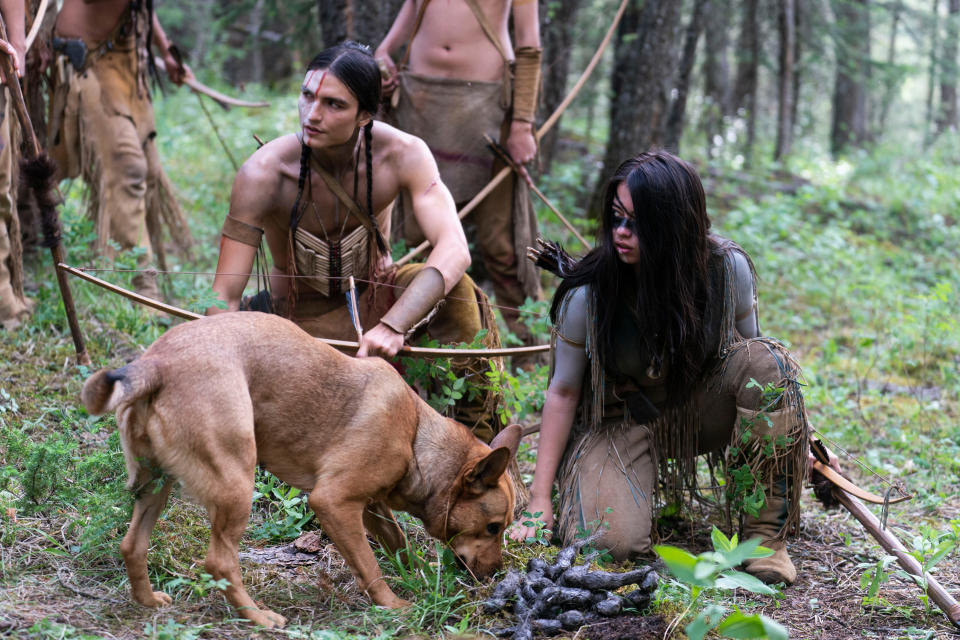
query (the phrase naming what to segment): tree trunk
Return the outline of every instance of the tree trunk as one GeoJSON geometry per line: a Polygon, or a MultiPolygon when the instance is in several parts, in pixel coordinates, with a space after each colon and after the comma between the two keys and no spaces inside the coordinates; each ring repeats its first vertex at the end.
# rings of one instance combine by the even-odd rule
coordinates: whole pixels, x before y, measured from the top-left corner
{"type": "Polygon", "coordinates": [[[348,38],[348,29],[347,10],[350,0],[318,0],[318,10],[322,39],[322,48],[330,47],[348,38]]]}
{"type": "Polygon", "coordinates": [[[715,136],[723,134],[724,117],[731,115],[733,111],[731,98],[729,58],[729,40],[728,33],[730,21],[730,0],[708,0],[704,8],[705,38],[704,81],[705,115],[703,121],[703,127],[707,138],[708,148],[712,149],[715,136]]]}
{"type": "Polygon", "coordinates": [[[758,78],[758,68],[760,57],[760,40],[758,11],[759,7],[759,0],[744,0],[738,44],[738,58],[736,79],[734,89],[733,103],[736,110],[745,109],[747,121],[747,135],[744,153],[748,166],[752,157],[756,128],[756,113],[758,78]]]}
{"type": "Polygon", "coordinates": [[[933,137],[931,133],[934,119],[933,110],[934,95],[937,77],[939,38],[939,0],[932,0],[933,4],[932,9],[932,20],[930,56],[930,60],[928,72],[928,88],[926,100],[926,107],[925,130],[924,140],[925,146],[931,144],[933,137]]]}
{"type": "Polygon", "coordinates": [[[694,0],[693,12],[687,26],[682,57],[678,74],[676,86],[676,96],[672,104],[668,118],[664,138],[664,146],[672,152],[678,153],[684,126],[685,112],[690,79],[696,56],[697,43],[704,25],[704,7],[710,0],[694,0]]]}
{"type": "Polygon", "coordinates": [[[681,2],[664,2],[646,1],[640,9],[638,0],[632,0],[618,29],[611,82],[610,126],[603,167],[594,192],[591,211],[598,212],[603,189],[608,178],[622,161],[643,151],[661,140],[666,120],[668,99],[672,86],[677,57],[674,51],[679,22],[681,2]]]}
{"type": "Polygon", "coordinates": [[[780,33],[779,46],[778,99],[777,133],[774,159],[780,161],[789,155],[792,143],[793,81],[795,29],[794,0],[779,0],[778,23],[780,33]]]}
{"type": "Polygon", "coordinates": [[[800,100],[801,77],[803,69],[802,56],[803,42],[809,31],[809,20],[806,13],[808,8],[804,5],[810,0],[794,0],[794,42],[792,92],[792,104],[790,120],[796,130],[798,119],[798,107],[800,100]]]}
{"type": "Polygon", "coordinates": [[[940,97],[941,101],[940,116],[937,123],[937,133],[939,134],[945,131],[956,131],[958,126],[957,77],[958,37],[960,17],[960,0],[949,0],[946,34],[943,44],[943,53],[941,61],[940,88],[940,97]]]}
{"type": "Polygon", "coordinates": [[[834,39],[837,63],[831,133],[831,152],[838,153],[851,146],[861,146],[867,139],[867,82],[869,74],[870,46],[869,0],[834,0],[834,12],[837,20],[834,39]]]}
{"type": "MultiPolygon", "coordinates": [[[[541,103],[543,114],[551,114],[562,101],[566,94],[567,79],[574,42],[574,27],[581,0],[561,0],[545,3],[541,8],[541,35],[544,52],[543,86],[541,103]]],[[[540,142],[540,157],[543,173],[549,173],[555,153],[560,124],[559,119],[555,126],[540,142]]]]}
{"type": "Polygon", "coordinates": [[[253,37],[253,45],[250,49],[250,78],[254,83],[262,84],[264,80],[264,68],[263,47],[260,37],[260,33],[264,20],[263,12],[264,6],[264,0],[256,0],[252,9],[250,12],[248,22],[248,31],[253,37]]]}
{"type": "Polygon", "coordinates": [[[899,84],[900,73],[895,69],[896,53],[896,40],[898,33],[900,18],[904,5],[898,1],[892,4],[891,28],[886,61],[886,68],[884,76],[884,92],[877,124],[877,128],[881,133],[885,128],[887,116],[897,88],[899,84]]]}
{"type": "Polygon", "coordinates": [[[403,0],[348,0],[348,17],[353,19],[348,22],[348,37],[363,44],[369,45],[372,49],[376,47],[384,37],[392,24],[403,3],[403,0]]]}

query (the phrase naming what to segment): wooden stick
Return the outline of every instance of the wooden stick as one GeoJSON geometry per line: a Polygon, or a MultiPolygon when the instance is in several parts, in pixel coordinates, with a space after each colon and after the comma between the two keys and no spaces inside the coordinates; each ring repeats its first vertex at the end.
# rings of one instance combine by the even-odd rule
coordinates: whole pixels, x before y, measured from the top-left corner
{"type": "MultiPolygon", "coordinates": [[[[628,0],[622,0],[617,12],[602,42],[580,77],[566,97],[535,133],[538,140],[548,132],[556,123],[562,114],[579,92],[599,62],[605,49],[608,45],[627,7],[628,0]]],[[[477,206],[492,190],[501,183],[512,170],[508,167],[504,167],[491,180],[458,214],[461,220],[477,206]]],[[[429,241],[424,241],[394,264],[402,266],[427,249],[430,245],[429,241]]]]}
{"type": "MultiPolygon", "coordinates": [[[[58,272],[73,275],[139,303],[186,320],[196,320],[205,316],[152,299],[96,277],[62,262],[57,264],[58,272]]],[[[492,357],[544,352],[549,351],[550,344],[532,346],[488,349],[462,349],[448,348],[434,349],[404,345],[401,349],[401,353],[424,357],[492,357]]],[[[360,347],[357,342],[323,338],[316,338],[320,341],[345,351],[355,351],[360,347]]]]}
{"type": "Polygon", "coordinates": [[[878,519],[859,499],[840,489],[834,489],[834,495],[838,500],[863,526],[870,535],[889,553],[895,557],[900,565],[916,582],[946,615],[955,626],[960,628],[960,605],[934,577],[924,572],[921,565],[907,550],[904,546],[888,529],[884,529],[878,519]]]}

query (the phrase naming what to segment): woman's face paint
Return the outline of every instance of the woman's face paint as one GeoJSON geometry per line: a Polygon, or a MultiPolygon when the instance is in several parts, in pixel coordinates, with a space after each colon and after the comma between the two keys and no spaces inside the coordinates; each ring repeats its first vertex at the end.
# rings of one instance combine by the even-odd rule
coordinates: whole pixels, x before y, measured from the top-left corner
{"type": "Polygon", "coordinates": [[[357,99],[349,89],[333,74],[325,70],[312,70],[307,72],[301,88],[298,104],[303,143],[313,148],[321,149],[349,142],[359,127],[360,118],[357,99]]]}
{"type": "Polygon", "coordinates": [[[637,264],[640,260],[640,251],[639,238],[637,232],[637,223],[634,213],[634,205],[626,181],[621,181],[616,190],[613,205],[613,217],[612,242],[620,260],[627,264],[637,264]]]}

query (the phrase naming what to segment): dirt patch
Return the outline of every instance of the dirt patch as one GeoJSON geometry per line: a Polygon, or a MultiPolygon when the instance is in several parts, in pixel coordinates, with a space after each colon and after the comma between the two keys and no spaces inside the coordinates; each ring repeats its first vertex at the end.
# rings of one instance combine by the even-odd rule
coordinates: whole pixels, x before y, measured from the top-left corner
{"type": "Polygon", "coordinates": [[[622,616],[610,620],[584,627],[579,631],[576,637],[586,640],[661,640],[666,627],[666,621],[660,616],[622,616]]]}

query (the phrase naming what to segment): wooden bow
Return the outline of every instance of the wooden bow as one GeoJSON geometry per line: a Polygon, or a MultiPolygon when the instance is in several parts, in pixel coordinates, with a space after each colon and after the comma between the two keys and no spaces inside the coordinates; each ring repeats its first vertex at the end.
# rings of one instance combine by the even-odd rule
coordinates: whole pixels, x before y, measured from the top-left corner
{"type": "MultiPolygon", "coordinates": [[[[60,261],[56,266],[59,272],[73,275],[143,305],[186,320],[196,320],[205,316],[142,295],[96,277],[60,261]]],[[[550,344],[532,346],[488,349],[425,348],[405,345],[399,349],[401,353],[422,357],[493,357],[544,352],[549,351],[550,344]]],[[[355,351],[360,347],[358,342],[348,341],[326,338],[316,338],[321,341],[343,351],[355,351]]]]}
{"type": "MultiPolygon", "coordinates": [[[[258,101],[256,102],[246,101],[231,97],[221,93],[194,79],[185,79],[183,83],[196,93],[208,96],[223,108],[227,110],[231,107],[258,108],[270,107],[270,103],[265,101],[258,101]]],[[[155,56],[154,61],[158,69],[167,70],[164,61],[159,57],[155,56]]]]}
{"type": "Polygon", "coordinates": [[[40,5],[39,5],[30,30],[25,39],[25,51],[28,51],[35,40],[39,32],[49,4],[49,0],[41,0],[40,5]]]}

